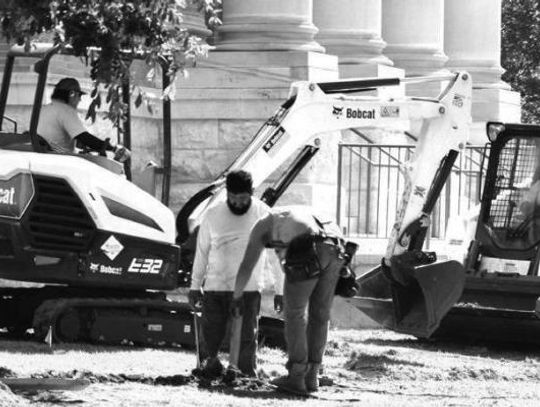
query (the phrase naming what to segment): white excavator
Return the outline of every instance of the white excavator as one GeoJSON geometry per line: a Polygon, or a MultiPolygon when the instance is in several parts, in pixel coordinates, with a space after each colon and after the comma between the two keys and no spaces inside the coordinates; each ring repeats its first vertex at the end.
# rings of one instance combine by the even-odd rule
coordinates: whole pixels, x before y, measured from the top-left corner
{"type": "MultiPolygon", "coordinates": [[[[382,265],[359,279],[361,294],[348,300],[389,328],[423,337],[436,333],[443,319],[462,296],[470,274],[477,274],[484,245],[476,244],[475,256],[466,263],[455,261],[438,261],[435,254],[422,251],[430,213],[458,154],[465,145],[469,134],[472,80],[466,72],[460,72],[440,77],[410,78],[356,79],[317,83],[307,81],[293,83],[289,97],[271,118],[267,120],[242,153],[216,180],[186,203],[176,218],[176,237],[172,210],[134,185],[104,157],[47,153],[41,151],[36,130],[47,70],[42,58],[50,58],[50,53],[44,50],[36,66],[39,79],[29,133],[4,132],[0,120],[0,278],[44,284],[39,288],[1,288],[0,325],[14,332],[23,332],[32,327],[38,340],[51,332],[55,340],[148,344],[194,344],[193,323],[188,305],[167,300],[164,291],[189,284],[188,250],[181,251],[206,208],[224,196],[224,182],[227,171],[240,168],[252,172],[255,186],[262,183],[287,160],[293,160],[280,178],[262,196],[272,206],[319,148],[317,141],[326,133],[351,128],[391,128],[413,132],[417,142],[413,159],[404,166],[407,183],[382,265]],[[410,83],[420,84],[435,81],[446,86],[437,98],[385,97],[361,96],[376,89],[410,83]]],[[[0,96],[0,119],[4,119],[11,72],[5,69],[0,96]]],[[[9,54],[8,63],[22,54],[19,49],[9,54]]],[[[534,241],[524,257],[531,257],[538,243],[534,241]]],[[[535,285],[528,298],[537,297],[535,285]]]]}

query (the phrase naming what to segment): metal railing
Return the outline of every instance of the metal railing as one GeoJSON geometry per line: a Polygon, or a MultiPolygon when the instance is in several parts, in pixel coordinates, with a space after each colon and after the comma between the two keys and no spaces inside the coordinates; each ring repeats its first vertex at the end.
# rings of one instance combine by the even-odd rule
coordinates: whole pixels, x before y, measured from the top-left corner
{"type": "MultiPolygon", "coordinates": [[[[401,168],[411,157],[414,151],[414,145],[353,144],[341,144],[339,148],[338,165],[337,221],[348,236],[372,238],[388,238],[397,213],[404,185],[404,178],[401,168]]],[[[463,214],[477,205],[480,199],[487,162],[485,148],[476,146],[467,146],[459,156],[456,162],[432,214],[432,221],[428,238],[442,239],[445,235],[449,217],[463,214]]]]}

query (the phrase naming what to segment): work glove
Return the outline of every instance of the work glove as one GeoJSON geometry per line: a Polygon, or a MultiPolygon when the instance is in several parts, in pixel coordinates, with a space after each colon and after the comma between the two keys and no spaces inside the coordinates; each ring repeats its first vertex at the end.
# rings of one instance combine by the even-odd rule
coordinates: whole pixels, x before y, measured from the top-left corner
{"type": "Polygon", "coordinates": [[[347,267],[344,267],[341,272],[341,274],[336,285],[335,291],[335,295],[342,296],[340,297],[350,298],[358,295],[360,288],[356,280],[356,276],[354,272],[347,267]]]}
{"type": "Polygon", "coordinates": [[[243,296],[238,298],[233,298],[230,305],[230,314],[233,318],[237,318],[242,316],[244,312],[244,303],[243,296]]]}
{"type": "Polygon", "coordinates": [[[188,294],[188,300],[189,304],[194,311],[199,312],[202,308],[203,294],[201,290],[199,289],[191,289],[188,294]]]}
{"type": "Polygon", "coordinates": [[[281,313],[283,309],[283,295],[275,295],[274,298],[274,309],[277,313],[281,313]]]}
{"type": "Polygon", "coordinates": [[[131,157],[131,153],[129,149],[120,144],[117,144],[114,148],[114,160],[118,161],[118,162],[122,163],[126,161],[131,157]]]}

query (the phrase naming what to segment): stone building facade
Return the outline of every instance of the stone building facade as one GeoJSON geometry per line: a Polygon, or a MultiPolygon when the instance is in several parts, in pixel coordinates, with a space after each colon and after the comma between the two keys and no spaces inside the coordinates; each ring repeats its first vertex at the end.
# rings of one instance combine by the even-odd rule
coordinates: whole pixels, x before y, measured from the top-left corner
{"type": "MultiPolygon", "coordinates": [[[[432,75],[453,70],[467,70],[472,74],[474,83],[473,108],[473,133],[479,141],[483,136],[483,128],[487,120],[520,121],[519,96],[501,81],[500,50],[501,0],[245,0],[223,0],[223,23],[213,34],[205,27],[203,17],[194,12],[187,13],[186,21],[192,30],[211,39],[216,48],[190,72],[189,78],[179,80],[173,108],[173,167],[170,205],[176,212],[186,200],[221,172],[250,140],[260,126],[286,98],[290,83],[297,80],[327,81],[340,78],[432,75]]],[[[337,133],[321,137],[323,148],[283,201],[312,205],[319,211],[332,216],[336,211],[337,143],[350,135],[337,133]]],[[[159,160],[160,109],[158,100],[153,116],[143,109],[133,109],[132,137],[135,172],[150,159],[159,160]]],[[[10,96],[8,114],[19,120],[23,128],[32,102],[32,76],[27,66],[18,66],[10,96]]],[[[89,87],[84,65],[76,60],[53,62],[50,85],[63,75],[77,76],[89,87]]],[[[105,138],[113,131],[106,122],[98,121],[91,129],[105,138]]],[[[411,95],[435,95],[439,89],[420,89],[412,86],[404,91],[411,95]]],[[[152,84],[144,83],[142,72],[140,85],[152,90],[152,84]]],[[[0,53],[7,48],[0,45],[0,53]]]]}

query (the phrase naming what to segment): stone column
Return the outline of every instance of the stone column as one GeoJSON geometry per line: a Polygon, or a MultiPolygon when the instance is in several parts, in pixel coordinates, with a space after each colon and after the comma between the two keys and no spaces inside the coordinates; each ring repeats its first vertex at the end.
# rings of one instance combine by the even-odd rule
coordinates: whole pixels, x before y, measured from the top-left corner
{"type": "Polygon", "coordinates": [[[295,50],[324,52],[324,48],[313,39],[317,31],[312,20],[312,0],[274,0],[270,1],[244,0],[223,0],[223,23],[218,29],[217,49],[232,51],[272,51],[295,50]]]}
{"type": "Polygon", "coordinates": [[[460,69],[469,71],[473,77],[475,87],[506,89],[510,89],[509,85],[501,81],[501,75],[504,71],[500,64],[501,38],[501,0],[452,0],[445,2],[445,15],[444,48],[449,58],[446,66],[451,69],[460,69]]]}
{"type": "Polygon", "coordinates": [[[384,53],[394,62],[394,66],[405,69],[407,76],[414,75],[428,75],[436,73],[442,70],[448,58],[443,51],[444,0],[382,0],[382,39],[388,43],[384,53]]]}
{"type": "Polygon", "coordinates": [[[183,10],[183,22],[184,26],[188,28],[191,33],[197,35],[203,39],[208,37],[213,33],[208,28],[205,23],[204,14],[202,11],[198,11],[194,6],[189,6],[183,10]]]}
{"type": "Polygon", "coordinates": [[[501,76],[504,71],[500,64],[501,40],[501,0],[446,0],[445,5],[445,21],[444,42],[445,50],[449,58],[447,67],[452,70],[466,70],[471,74],[473,81],[473,136],[472,141],[482,144],[486,141],[485,130],[485,122],[490,120],[520,122],[520,104],[519,93],[510,91],[510,86],[501,80],[501,76]]]}
{"type": "MultiPolygon", "coordinates": [[[[196,192],[207,185],[228,166],[253,137],[260,127],[288,97],[290,84],[297,80],[329,81],[338,79],[337,57],[323,53],[325,49],[314,40],[317,30],[312,20],[312,0],[223,0],[222,25],[218,27],[214,39],[215,50],[211,51],[206,59],[199,60],[196,67],[189,70],[189,80],[178,80],[176,96],[173,108],[173,172],[171,192],[171,205],[176,211],[196,192]]],[[[315,159],[320,164],[312,164],[317,168],[327,168],[326,178],[316,178],[312,170],[306,168],[301,179],[290,188],[291,194],[281,199],[280,204],[284,202],[305,203],[316,206],[323,206],[330,212],[335,212],[335,201],[329,204],[332,194],[336,195],[335,178],[330,171],[336,171],[335,162],[329,168],[325,154],[321,151],[315,159]]],[[[276,176],[281,175],[281,169],[276,169],[276,176]]]]}
{"type": "Polygon", "coordinates": [[[394,65],[382,52],[386,45],[381,36],[381,0],[342,0],[338,1],[330,0],[313,0],[313,20],[319,31],[316,37],[317,41],[326,48],[327,53],[339,56],[339,65],[373,64],[394,65]]]}
{"type": "MultiPolygon", "coordinates": [[[[319,31],[315,39],[326,48],[326,53],[338,56],[340,78],[375,77],[400,77],[404,76],[403,70],[393,67],[393,62],[382,53],[387,44],[381,39],[382,7],[381,0],[342,0],[338,1],[330,0],[313,0],[313,20],[319,31]]],[[[391,92],[394,97],[398,92],[402,93],[403,89],[393,88],[389,89],[382,89],[371,93],[380,95],[391,92]]]]}

